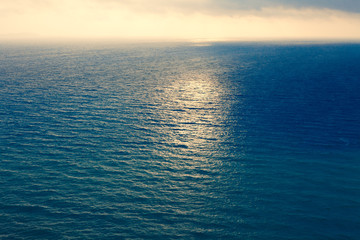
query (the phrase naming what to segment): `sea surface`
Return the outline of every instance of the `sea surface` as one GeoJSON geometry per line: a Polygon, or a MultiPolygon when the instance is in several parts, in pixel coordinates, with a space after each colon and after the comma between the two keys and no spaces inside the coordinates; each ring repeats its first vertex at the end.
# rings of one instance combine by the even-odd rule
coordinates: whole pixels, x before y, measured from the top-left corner
{"type": "Polygon", "coordinates": [[[253,239],[257,240],[360,239],[360,43],[270,43],[218,43],[196,44],[190,43],[112,44],[0,44],[0,239],[253,239]]]}

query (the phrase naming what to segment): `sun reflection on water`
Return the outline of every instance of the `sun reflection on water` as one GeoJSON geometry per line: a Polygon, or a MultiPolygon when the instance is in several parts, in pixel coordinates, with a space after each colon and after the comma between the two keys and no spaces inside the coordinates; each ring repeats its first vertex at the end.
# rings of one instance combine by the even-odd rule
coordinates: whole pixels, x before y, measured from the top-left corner
{"type": "Polygon", "coordinates": [[[176,78],[168,80],[168,85],[162,86],[163,91],[156,97],[161,100],[161,106],[157,113],[162,125],[158,131],[160,131],[165,147],[159,150],[156,154],[177,157],[184,157],[192,159],[200,158],[209,160],[212,155],[217,154],[219,142],[224,141],[223,137],[227,136],[225,120],[228,114],[227,112],[229,108],[228,104],[222,99],[222,94],[227,91],[219,82],[212,69],[206,69],[206,71],[185,71],[176,78]]]}

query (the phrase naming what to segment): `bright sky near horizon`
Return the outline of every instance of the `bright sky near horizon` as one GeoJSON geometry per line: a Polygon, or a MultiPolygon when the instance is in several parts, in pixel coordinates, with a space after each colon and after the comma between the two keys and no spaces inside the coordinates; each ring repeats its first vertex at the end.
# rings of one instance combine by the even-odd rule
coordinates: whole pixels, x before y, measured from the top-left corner
{"type": "Polygon", "coordinates": [[[79,38],[101,39],[105,38],[134,39],[210,39],[214,40],[289,39],[360,39],[360,0],[234,0],[94,0],[0,0],[0,39],[53,38],[79,38]]]}

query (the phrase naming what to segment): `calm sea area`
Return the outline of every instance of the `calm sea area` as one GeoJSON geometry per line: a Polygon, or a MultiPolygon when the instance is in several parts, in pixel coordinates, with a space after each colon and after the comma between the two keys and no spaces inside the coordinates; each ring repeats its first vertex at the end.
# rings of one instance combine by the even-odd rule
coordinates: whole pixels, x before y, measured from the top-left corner
{"type": "Polygon", "coordinates": [[[275,240],[334,239],[355,240],[360,238],[360,43],[279,43],[219,43],[197,44],[188,43],[142,44],[0,44],[0,239],[216,239],[275,240]]]}

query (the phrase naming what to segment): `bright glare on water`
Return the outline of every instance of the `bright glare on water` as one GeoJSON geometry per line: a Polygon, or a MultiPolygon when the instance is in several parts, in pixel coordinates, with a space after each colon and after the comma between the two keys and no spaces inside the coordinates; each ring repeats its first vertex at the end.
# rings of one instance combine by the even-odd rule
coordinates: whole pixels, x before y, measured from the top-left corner
{"type": "Polygon", "coordinates": [[[206,45],[192,46],[188,44],[98,45],[0,45],[0,239],[300,239],[360,239],[360,44],[274,44],[216,43],[206,45]]]}

